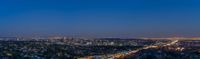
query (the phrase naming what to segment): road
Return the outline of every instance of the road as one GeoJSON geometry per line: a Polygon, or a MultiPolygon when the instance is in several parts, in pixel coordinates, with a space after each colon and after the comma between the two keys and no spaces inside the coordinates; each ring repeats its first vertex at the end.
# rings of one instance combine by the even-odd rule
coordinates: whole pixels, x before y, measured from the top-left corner
{"type": "MultiPolygon", "coordinates": [[[[153,48],[158,48],[159,47],[158,45],[160,44],[154,44],[156,45],[152,45],[141,48],[135,50],[122,52],[114,54],[105,55],[91,56],[84,58],[77,58],[80,59],[122,59],[129,56],[133,55],[138,52],[142,50],[153,48]]],[[[159,45],[162,46],[170,46],[175,44],[180,41],[178,40],[172,40],[172,42],[166,43],[162,45],[159,45]]]]}

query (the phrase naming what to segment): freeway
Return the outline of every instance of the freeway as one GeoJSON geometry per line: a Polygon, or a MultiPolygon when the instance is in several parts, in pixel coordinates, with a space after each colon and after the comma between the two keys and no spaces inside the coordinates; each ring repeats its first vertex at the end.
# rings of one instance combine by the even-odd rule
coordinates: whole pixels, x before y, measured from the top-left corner
{"type": "Polygon", "coordinates": [[[171,42],[167,43],[160,45],[162,44],[158,44],[142,47],[144,48],[140,48],[135,50],[122,52],[114,54],[104,55],[90,56],[82,58],[77,58],[80,59],[124,59],[126,57],[133,55],[138,52],[142,50],[153,48],[158,48],[160,46],[165,46],[163,47],[168,46],[170,46],[175,44],[180,41],[178,40],[172,40],[171,42]],[[159,45],[159,46],[158,47],[158,45],[159,45]]]}

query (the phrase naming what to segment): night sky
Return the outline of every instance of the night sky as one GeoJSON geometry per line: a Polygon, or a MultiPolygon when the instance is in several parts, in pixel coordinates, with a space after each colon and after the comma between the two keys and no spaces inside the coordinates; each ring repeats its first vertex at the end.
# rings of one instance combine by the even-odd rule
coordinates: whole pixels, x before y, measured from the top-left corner
{"type": "Polygon", "coordinates": [[[173,37],[177,36],[184,37],[196,37],[200,36],[200,0],[0,0],[0,36],[52,36],[57,35],[64,36],[87,37],[173,37]]]}

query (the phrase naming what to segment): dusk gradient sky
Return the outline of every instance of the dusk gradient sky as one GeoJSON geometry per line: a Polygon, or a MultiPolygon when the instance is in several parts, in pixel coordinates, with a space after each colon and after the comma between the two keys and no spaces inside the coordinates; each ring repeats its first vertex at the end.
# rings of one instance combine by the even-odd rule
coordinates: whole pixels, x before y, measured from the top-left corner
{"type": "Polygon", "coordinates": [[[57,35],[66,36],[89,37],[172,37],[176,36],[187,37],[196,37],[200,36],[200,0],[0,0],[0,36],[50,36],[57,35]]]}

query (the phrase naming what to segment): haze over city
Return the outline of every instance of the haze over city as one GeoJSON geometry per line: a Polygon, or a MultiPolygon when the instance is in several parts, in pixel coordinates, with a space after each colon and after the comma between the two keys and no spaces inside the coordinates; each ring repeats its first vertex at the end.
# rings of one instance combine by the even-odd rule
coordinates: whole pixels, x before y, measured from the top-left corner
{"type": "Polygon", "coordinates": [[[142,0],[72,0],[16,0],[2,0],[0,3],[0,36],[12,37],[13,36],[52,36],[56,35],[61,36],[65,36],[88,37],[177,37],[175,36],[182,37],[199,37],[200,23],[199,17],[200,13],[200,7],[199,0],[142,0]]]}

